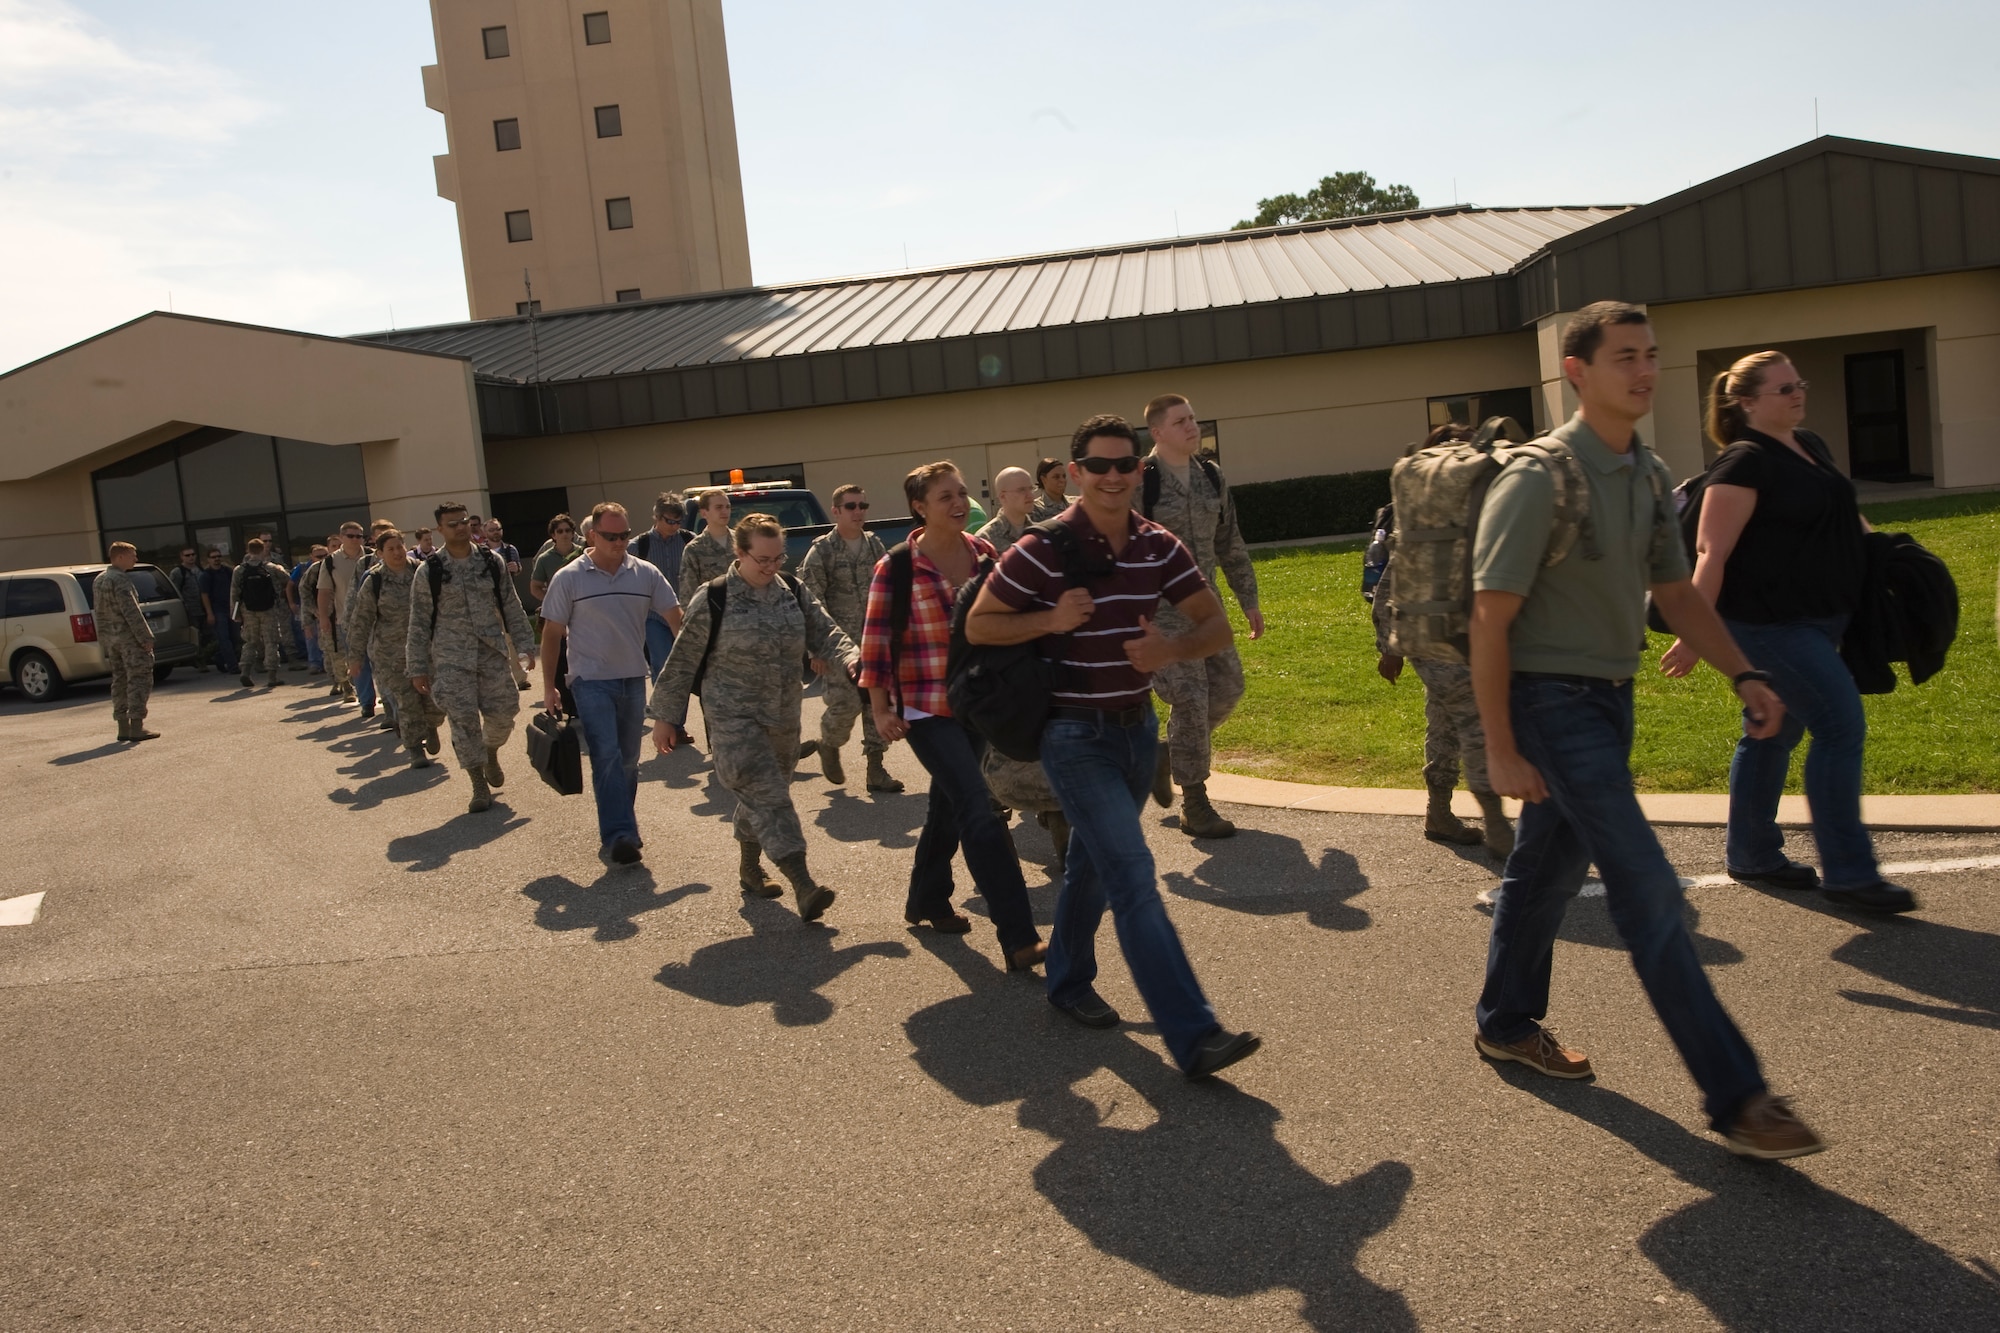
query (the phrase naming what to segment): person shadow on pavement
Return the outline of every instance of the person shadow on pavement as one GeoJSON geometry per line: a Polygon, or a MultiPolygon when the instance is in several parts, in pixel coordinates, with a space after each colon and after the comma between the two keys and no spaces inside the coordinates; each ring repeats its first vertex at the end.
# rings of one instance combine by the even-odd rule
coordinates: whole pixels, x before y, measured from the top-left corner
{"type": "MultiPolygon", "coordinates": [[[[1568,943],[1619,951],[1627,949],[1611,918],[1606,897],[1600,892],[1593,896],[1572,898],[1556,938],[1568,943]]],[[[1684,919],[1699,961],[1705,966],[1731,965],[1745,961],[1741,948],[1726,940],[1701,934],[1700,930],[1701,912],[1693,903],[1684,903],[1684,919]]],[[[1477,909],[1490,920],[1494,910],[1492,903],[1481,901],[1477,909]]]]}
{"type": "Polygon", "coordinates": [[[528,817],[515,815],[502,796],[497,795],[493,809],[479,814],[461,813],[436,828],[391,839],[387,847],[387,860],[402,864],[411,872],[438,869],[449,863],[453,856],[484,846],[531,822],[528,817]]]}
{"type": "Polygon", "coordinates": [[[1259,916],[1283,916],[1303,912],[1309,923],[1322,929],[1351,932],[1365,929],[1373,922],[1369,913],[1348,901],[1367,891],[1371,883],[1354,856],[1337,848],[1325,848],[1316,865],[1302,843],[1296,838],[1260,830],[1240,828],[1227,845],[1196,842],[1195,847],[1209,856],[1192,874],[1172,870],[1162,876],[1163,885],[1177,896],[1259,916]]]}
{"type": "Polygon", "coordinates": [[[70,766],[124,751],[133,748],[129,743],[122,741],[111,741],[88,749],[71,752],[51,759],[47,762],[53,766],[70,766]]]}
{"type": "Polygon", "coordinates": [[[740,912],[753,933],[698,948],[685,963],[668,962],[654,978],[659,984],[698,1000],[733,1008],[769,1003],[775,1021],[786,1028],[824,1023],[836,1011],[832,1001],[818,992],[852,967],[869,957],[900,958],[908,956],[908,945],[888,940],[836,949],[837,929],[802,922],[782,901],[745,896],[740,912]]]}
{"type": "MultiPolygon", "coordinates": [[[[928,792],[907,793],[872,793],[865,797],[853,795],[845,787],[830,788],[825,806],[814,816],[814,823],[836,841],[844,843],[873,843],[885,849],[915,848],[918,833],[925,823],[928,805],[928,792]]],[[[850,771],[850,783],[858,776],[850,771]]]]}
{"type": "Polygon", "coordinates": [[[1742,1333],[1927,1328],[1946,1329],[2000,1328],[2000,1273],[1982,1264],[1977,1270],[1879,1212],[1830,1190],[1788,1165],[1742,1160],[1649,1107],[1601,1086],[1552,1080],[1512,1064],[1496,1067],[1506,1082],[1624,1141],[1708,1196],[1656,1222],[1638,1238],[1637,1247],[1675,1286],[1697,1298],[1723,1327],[1742,1333]]]}
{"type": "Polygon", "coordinates": [[[404,764],[352,787],[343,786],[329,793],[329,800],[356,812],[377,808],[390,799],[420,793],[448,781],[449,776],[441,764],[420,770],[404,764]]]}
{"type": "Polygon", "coordinates": [[[1933,1004],[1868,990],[1841,988],[1838,993],[1851,1002],[1978,1027],[2000,1029],[2000,936],[1943,924],[1913,915],[1882,918],[1844,911],[1824,903],[1813,903],[1813,908],[1867,927],[1831,953],[1830,958],[1903,989],[1930,996],[1943,1003],[1933,1004]]]}
{"type": "Polygon", "coordinates": [[[522,894],[537,904],[533,920],[538,927],[550,931],[593,930],[595,942],[615,942],[635,937],[641,930],[635,918],[642,913],[664,908],[690,896],[711,891],[706,883],[690,883],[671,890],[657,891],[657,882],[649,868],[612,867],[587,887],[565,876],[549,875],[523,886],[522,894]]]}
{"type": "Polygon", "coordinates": [[[1401,1294],[1378,1286],[1357,1269],[1359,1249],[1398,1217],[1414,1178],[1408,1164],[1388,1159],[1337,1185],[1322,1180],[1295,1160],[1275,1135],[1279,1110],[1221,1080],[1192,1085],[1128,1031],[1092,1032],[1075,1027],[1048,1006],[1039,986],[1008,975],[958,937],[924,937],[924,946],[961,976],[969,992],[916,1012],[904,1025],[920,1069],[954,1095],[977,1107],[1019,1101],[1018,1122],[1056,1144],[1033,1172],[1034,1185],[1063,1218],[1099,1249],[1190,1293],[1236,1299],[1283,1287],[1300,1293],[1303,1319],[1314,1329],[1414,1330],[1418,1324],[1401,1294]],[[1120,1106],[1105,1114],[1076,1087],[1113,1077],[1137,1095],[1143,1129],[1107,1122],[1134,1118],[1120,1106]]]}

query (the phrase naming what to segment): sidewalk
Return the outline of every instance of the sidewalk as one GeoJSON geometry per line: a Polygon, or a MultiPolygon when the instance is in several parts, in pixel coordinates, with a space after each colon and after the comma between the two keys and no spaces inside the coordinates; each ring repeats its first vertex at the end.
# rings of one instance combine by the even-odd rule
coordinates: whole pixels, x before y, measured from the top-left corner
{"type": "MultiPolygon", "coordinates": [[[[1338,813],[1423,816],[1428,794],[1420,789],[1392,789],[1321,786],[1215,772],[1207,785],[1213,800],[1244,805],[1338,813]]],[[[1863,796],[1863,819],[1869,827],[1880,831],[1943,832],[2000,830],[2000,795],[1863,796]]],[[[1658,794],[1641,794],[1640,801],[1650,821],[1657,825],[1720,826],[1726,823],[1727,797],[1719,794],[1658,794]]],[[[1781,800],[1779,824],[1789,827],[1807,828],[1810,822],[1804,797],[1789,794],[1781,800]]],[[[1462,816],[1476,817],[1479,812],[1470,793],[1460,791],[1454,794],[1454,810],[1462,816]]],[[[1507,801],[1509,813],[1518,813],[1519,802],[1507,801]]]]}

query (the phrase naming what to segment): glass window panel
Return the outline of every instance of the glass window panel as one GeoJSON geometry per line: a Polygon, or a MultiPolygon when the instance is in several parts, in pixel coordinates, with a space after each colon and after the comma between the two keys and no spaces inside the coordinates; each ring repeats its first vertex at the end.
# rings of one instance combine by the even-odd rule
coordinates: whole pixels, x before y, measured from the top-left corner
{"type": "Polygon", "coordinates": [[[615,104],[595,108],[596,131],[599,138],[618,137],[622,135],[622,120],[619,106],[615,104]]]}
{"type": "Polygon", "coordinates": [[[641,289],[619,289],[616,293],[616,302],[621,303],[639,302],[642,298],[641,289]]]}
{"type": "Polygon", "coordinates": [[[179,563],[179,552],[188,546],[186,526],[179,524],[137,528],[110,529],[103,534],[106,546],[112,541],[124,541],[133,544],[137,549],[140,561],[147,563],[135,567],[135,575],[149,563],[170,569],[179,563]]]}
{"type": "Polygon", "coordinates": [[[583,20],[586,43],[591,45],[608,43],[611,39],[608,12],[595,12],[583,15],[583,20]]]}
{"type": "Polygon", "coordinates": [[[633,225],[631,202],[629,196],[606,200],[607,229],[630,229],[633,225]]]}
{"type": "Polygon", "coordinates": [[[482,37],[486,59],[497,59],[509,56],[510,51],[506,26],[482,28],[482,37]]]}
{"type": "Polygon", "coordinates": [[[366,503],[357,503],[347,506],[292,512],[287,515],[287,526],[290,537],[290,550],[295,560],[303,557],[314,544],[324,543],[328,535],[338,531],[343,523],[356,522],[366,527],[368,520],[366,503]]]}
{"type": "Polygon", "coordinates": [[[493,121],[497,151],[510,151],[520,149],[522,144],[518,117],[493,121]]]}
{"type": "Polygon", "coordinates": [[[280,509],[278,478],[272,436],[232,433],[189,450],[184,443],[180,462],[182,486],[187,506],[196,520],[265,514],[280,509]]]}
{"type": "Polygon", "coordinates": [[[106,530],[180,522],[183,517],[172,445],[154,449],[98,470],[94,474],[101,525],[106,530]]]}
{"type": "MultiPolygon", "coordinates": [[[[289,512],[352,503],[357,512],[365,508],[367,489],[360,445],[324,445],[306,441],[281,438],[276,442],[286,508],[289,512]]],[[[290,526],[294,534],[299,531],[295,523],[290,526]]]]}
{"type": "Polygon", "coordinates": [[[529,210],[507,211],[505,217],[508,239],[510,243],[531,241],[533,235],[529,210]]]}
{"type": "Polygon", "coordinates": [[[29,616],[65,612],[67,607],[61,588],[54,579],[16,577],[7,583],[5,616],[9,619],[23,618],[29,616]]]}

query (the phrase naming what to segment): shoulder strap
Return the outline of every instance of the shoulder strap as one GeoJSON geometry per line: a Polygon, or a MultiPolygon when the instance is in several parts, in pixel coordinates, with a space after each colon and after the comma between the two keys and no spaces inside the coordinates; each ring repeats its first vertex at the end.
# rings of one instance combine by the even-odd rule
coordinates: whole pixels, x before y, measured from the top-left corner
{"type": "Polygon", "coordinates": [[[1149,520],[1152,518],[1160,494],[1162,483],[1161,474],[1156,455],[1148,453],[1142,464],[1142,482],[1141,515],[1149,520]]]}
{"type": "Polygon", "coordinates": [[[699,696],[709,661],[718,640],[722,620],[726,610],[727,586],[727,572],[702,585],[706,595],[709,620],[705,645],[691,682],[690,692],[699,696]]]}
{"type": "Polygon", "coordinates": [[[1194,460],[1199,464],[1212,486],[1220,497],[1224,489],[1224,484],[1219,466],[1213,459],[1203,454],[1197,453],[1194,460]]]}
{"type": "Polygon", "coordinates": [[[492,582],[496,608],[503,630],[506,624],[504,590],[503,584],[507,577],[504,561],[489,548],[485,548],[486,562],[492,582]]]}
{"type": "Polygon", "coordinates": [[[383,566],[379,565],[368,574],[368,585],[371,596],[379,603],[379,597],[385,570],[383,566]]]}
{"type": "Polygon", "coordinates": [[[902,695],[900,687],[901,640],[910,622],[914,574],[914,554],[909,542],[899,543],[887,553],[890,573],[890,632],[888,641],[890,689],[898,715],[902,713],[902,695]]]}
{"type": "Polygon", "coordinates": [[[443,583],[442,550],[427,557],[424,563],[431,595],[430,620],[430,628],[434,637],[438,613],[438,604],[443,583]]]}

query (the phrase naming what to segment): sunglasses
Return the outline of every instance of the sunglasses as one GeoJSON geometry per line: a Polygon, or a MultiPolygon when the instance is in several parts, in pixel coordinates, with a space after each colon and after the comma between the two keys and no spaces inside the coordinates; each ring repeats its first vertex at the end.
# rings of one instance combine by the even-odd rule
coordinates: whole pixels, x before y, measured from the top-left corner
{"type": "Polygon", "coordinates": [[[839,507],[845,510],[868,511],[871,507],[870,502],[853,502],[843,502],[839,507]]]}
{"type": "Polygon", "coordinates": [[[1809,390],[1809,381],[1802,379],[1795,382],[1777,386],[1761,393],[1777,396],[1789,396],[1796,392],[1802,394],[1809,390]]]}
{"type": "Polygon", "coordinates": [[[1102,476],[1115,470],[1120,474],[1130,474],[1138,470],[1142,461],[1137,455],[1127,455],[1114,458],[1109,458],[1098,456],[1088,456],[1075,460],[1084,470],[1094,475],[1102,476]]]}
{"type": "Polygon", "coordinates": [[[620,542],[627,541],[631,535],[629,530],[613,532],[599,528],[595,530],[597,536],[607,541],[620,542]]]}

